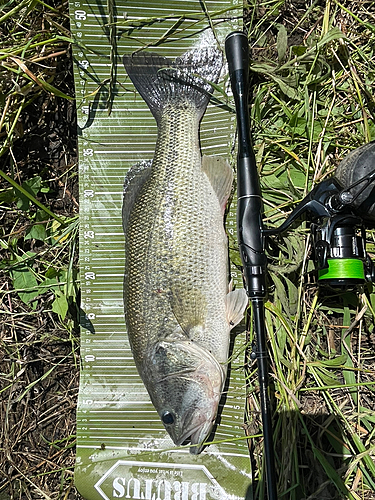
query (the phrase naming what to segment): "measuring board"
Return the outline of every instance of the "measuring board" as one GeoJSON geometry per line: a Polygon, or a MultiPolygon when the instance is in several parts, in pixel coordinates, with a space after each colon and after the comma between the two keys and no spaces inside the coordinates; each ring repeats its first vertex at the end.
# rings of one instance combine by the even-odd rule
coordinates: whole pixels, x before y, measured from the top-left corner
{"type": "MultiPolygon", "coordinates": [[[[168,1],[164,6],[160,0],[149,2],[142,0],[99,1],[70,1],[72,35],[75,41],[73,48],[79,132],[80,228],[80,260],[82,301],[81,340],[81,371],[77,415],[77,455],[75,473],[75,485],[86,500],[125,498],[152,500],[242,500],[251,481],[248,444],[243,427],[245,399],[245,383],[243,371],[245,334],[239,334],[235,340],[226,397],[219,411],[220,416],[213,443],[197,456],[189,453],[189,447],[176,447],[165,430],[135,367],[126,333],[123,306],[124,242],[121,217],[123,183],[127,170],[135,163],[153,158],[157,132],[155,121],[143,100],[134,90],[122,64],[122,56],[144,47],[173,59],[188,50],[211,30],[223,48],[225,35],[241,26],[242,4],[236,4],[236,0],[209,0],[168,1]]],[[[232,158],[235,129],[234,114],[225,106],[211,103],[203,119],[200,132],[202,153],[232,158]]],[[[235,208],[233,204],[226,221],[228,234],[235,235],[235,208]]],[[[241,274],[233,267],[232,277],[238,286],[242,286],[241,274]]]]}

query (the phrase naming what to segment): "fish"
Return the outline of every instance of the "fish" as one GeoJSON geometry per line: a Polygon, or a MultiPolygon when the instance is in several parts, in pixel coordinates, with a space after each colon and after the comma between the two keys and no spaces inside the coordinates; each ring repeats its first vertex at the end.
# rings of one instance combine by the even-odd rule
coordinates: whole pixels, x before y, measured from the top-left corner
{"type": "Polygon", "coordinates": [[[218,82],[223,62],[221,51],[214,46],[189,51],[173,60],[152,52],[141,51],[123,56],[123,62],[128,76],[148,106],[157,123],[157,136],[153,160],[144,160],[131,167],[125,178],[122,214],[125,244],[124,309],[129,341],[137,369],[165,428],[176,446],[189,444],[191,454],[201,453],[214,425],[227,374],[230,331],[243,317],[248,301],[245,289],[232,290],[229,282],[228,243],[223,221],[226,204],[232,188],[233,172],[227,161],[221,157],[202,156],[200,148],[199,127],[213,90],[212,84],[218,82]]]}

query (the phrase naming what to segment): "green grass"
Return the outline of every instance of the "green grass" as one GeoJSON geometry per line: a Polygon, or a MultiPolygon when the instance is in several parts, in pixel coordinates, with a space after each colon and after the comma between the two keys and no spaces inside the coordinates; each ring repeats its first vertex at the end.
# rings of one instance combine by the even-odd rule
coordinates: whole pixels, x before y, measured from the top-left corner
{"type": "MultiPolygon", "coordinates": [[[[19,170],[13,152],[25,134],[30,133],[23,125],[32,105],[49,95],[51,99],[57,98],[73,99],[52,85],[58,72],[57,65],[69,50],[69,30],[63,26],[68,18],[67,4],[56,3],[50,5],[39,0],[25,0],[21,2],[9,1],[2,6],[0,13],[2,48],[0,52],[2,87],[0,97],[0,154],[2,158],[0,176],[3,180],[0,196],[1,207],[5,217],[10,213],[14,220],[14,228],[4,227],[0,242],[5,258],[1,261],[2,267],[7,270],[12,280],[14,291],[23,302],[36,310],[38,303],[35,299],[45,293],[47,289],[53,291],[55,298],[51,308],[64,320],[69,302],[75,301],[76,287],[72,261],[75,251],[78,219],[76,214],[65,215],[54,211],[52,201],[57,193],[50,187],[53,181],[47,168],[35,174],[19,170]],[[19,231],[14,230],[22,221],[26,228],[19,231]],[[60,265],[68,254],[68,263],[60,265]]],[[[67,170],[64,176],[70,176],[67,170]]]]}
{"type": "Polygon", "coordinates": [[[5,500],[16,498],[67,498],[73,487],[75,403],[78,367],[77,339],[79,278],[77,263],[78,206],[70,190],[76,180],[78,164],[69,162],[76,154],[64,136],[65,159],[53,158],[48,145],[58,142],[59,128],[52,122],[67,109],[66,103],[73,100],[74,90],[67,82],[70,38],[67,3],[59,1],[24,0],[20,2],[11,0],[0,4],[0,214],[1,218],[0,241],[0,398],[1,402],[0,451],[0,499],[5,500]],[[47,138],[54,131],[55,138],[47,138]]]}
{"type": "MultiPolygon", "coordinates": [[[[77,237],[78,223],[75,205],[70,203],[70,210],[56,206],[56,198],[75,182],[76,168],[68,162],[57,176],[45,162],[26,169],[16,152],[23,140],[33,133],[26,125],[28,112],[51,102],[62,103],[73,96],[60,77],[57,65],[68,58],[70,36],[67,20],[67,3],[35,0],[7,1],[0,6],[1,63],[0,112],[0,209],[1,213],[0,350],[1,381],[0,498],[79,498],[71,482],[74,459],[74,418],[78,365],[77,327],[79,286],[77,259],[77,237]],[[38,428],[35,414],[42,423],[38,428]]],[[[309,223],[304,223],[273,239],[269,252],[269,294],[266,309],[274,414],[274,435],[280,499],[375,499],[375,475],[374,318],[375,296],[368,286],[345,292],[318,289],[313,280],[313,264],[310,257],[309,223]]],[[[253,1],[247,5],[252,77],[251,104],[254,143],[263,191],[266,224],[275,228],[315,185],[329,176],[348,152],[375,138],[374,106],[375,44],[375,17],[372,2],[316,1],[306,4],[283,0],[253,1]]],[[[261,432],[256,365],[249,361],[246,366],[248,384],[246,428],[251,436],[261,432]]],[[[254,498],[264,498],[264,473],[261,437],[251,441],[254,476],[254,498]]],[[[369,248],[374,250],[374,234],[368,231],[369,248]]]]}

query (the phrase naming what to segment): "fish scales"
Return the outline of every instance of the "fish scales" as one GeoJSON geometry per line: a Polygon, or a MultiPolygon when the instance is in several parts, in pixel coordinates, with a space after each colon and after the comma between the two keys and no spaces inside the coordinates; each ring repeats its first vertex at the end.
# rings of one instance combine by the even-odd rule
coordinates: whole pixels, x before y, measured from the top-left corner
{"type": "Polygon", "coordinates": [[[228,326],[226,316],[225,298],[228,291],[227,270],[227,241],[223,225],[222,211],[217,197],[207,176],[203,171],[198,139],[198,129],[199,123],[197,111],[192,107],[177,108],[172,106],[166,112],[160,124],[152,171],[135,204],[130,217],[126,243],[127,261],[129,266],[125,291],[127,318],[134,356],[140,361],[147,350],[147,345],[155,341],[155,337],[162,338],[177,334],[184,338],[188,336],[210,350],[219,361],[225,363],[227,358],[228,326]],[[180,332],[178,320],[185,324],[194,323],[197,319],[197,308],[200,316],[205,318],[204,332],[197,329],[189,332],[180,332]],[[184,299],[181,315],[177,320],[172,308],[181,291],[184,299]]]}
{"type": "Polygon", "coordinates": [[[229,165],[220,158],[201,158],[199,139],[199,124],[209,99],[210,84],[185,72],[204,74],[208,80],[216,81],[219,76],[218,51],[189,52],[173,64],[155,54],[143,54],[124,57],[124,64],[137,89],[148,104],[158,124],[158,133],[153,162],[144,162],[132,168],[126,179],[123,212],[126,255],[124,289],[124,301],[129,339],[138,371],[167,430],[177,445],[190,439],[192,453],[198,453],[204,440],[212,429],[226,376],[230,329],[242,316],[247,303],[246,294],[228,293],[228,259],[227,240],[223,223],[223,211],[230,191],[232,175],[229,165]],[[166,73],[161,70],[169,65],[174,70],[166,73]]]}

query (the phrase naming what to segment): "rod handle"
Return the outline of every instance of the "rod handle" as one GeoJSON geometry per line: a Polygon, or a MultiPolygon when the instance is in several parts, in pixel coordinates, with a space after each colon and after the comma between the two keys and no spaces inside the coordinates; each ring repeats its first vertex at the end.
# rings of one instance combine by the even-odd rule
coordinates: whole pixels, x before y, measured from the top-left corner
{"type": "Polygon", "coordinates": [[[262,233],[262,204],[259,177],[251,141],[248,95],[249,91],[249,50],[247,36],[242,32],[235,31],[229,34],[225,42],[225,47],[232,90],[236,108],[238,137],[237,176],[237,189],[238,201],[237,205],[238,235],[239,248],[244,270],[244,278],[246,290],[250,298],[255,297],[264,297],[266,293],[265,275],[266,271],[266,257],[264,251],[264,239],[262,233]]]}
{"type": "Polygon", "coordinates": [[[230,78],[237,71],[244,71],[248,73],[249,54],[248,41],[247,36],[242,32],[238,31],[234,31],[228,35],[225,41],[225,48],[228,64],[230,78]]]}

